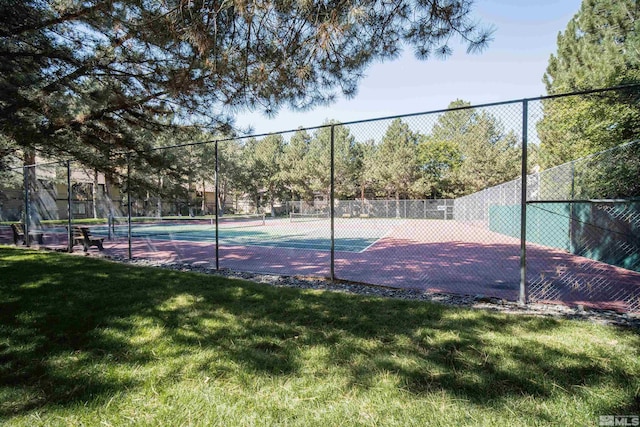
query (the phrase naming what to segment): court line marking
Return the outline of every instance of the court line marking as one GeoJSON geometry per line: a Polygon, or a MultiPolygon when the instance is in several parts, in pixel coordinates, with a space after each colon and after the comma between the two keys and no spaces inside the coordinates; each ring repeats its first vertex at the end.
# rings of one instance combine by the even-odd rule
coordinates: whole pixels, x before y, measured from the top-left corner
{"type": "MultiPolygon", "coordinates": [[[[277,249],[304,250],[323,252],[330,252],[329,245],[325,246],[321,246],[311,243],[305,243],[304,239],[296,244],[286,237],[282,235],[280,239],[273,239],[271,245],[264,242],[235,240],[233,237],[227,238],[222,237],[219,240],[220,245],[225,244],[229,246],[238,246],[255,247],[277,249]]],[[[178,233],[172,236],[165,234],[135,235],[131,238],[143,240],[157,240],[167,242],[175,241],[180,242],[210,244],[214,243],[215,239],[211,238],[206,240],[202,240],[201,236],[194,236],[190,239],[186,238],[182,239],[178,237],[189,233],[178,233]]],[[[359,250],[363,245],[341,245],[337,243],[335,250],[339,252],[356,253],[361,253],[365,250],[359,250]]],[[[373,243],[366,246],[368,248],[381,239],[376,239],[373,243]]],[[[361,238],[361,240],[370,240],[367,238],[361,238]]],[[[329,243],[329,239],[326,239],[329,243]]]]}
{"type": "MultiPolygon", "coordinates": [[[[212,231],[208,225],[205,229],[185,230],[172,233],[153,233],[147,234],[146,231],[156,227],[163,227],[163,225],[157,224],[134,224],[134,228],[138,228],[138,230],[132,230],[132,238],[149,240],[178,241],[194,243],[210,243],[214,240],[211,236],[204,240],[198,234],[205,232],[212,231]],[[178,237],[181,235],[186,235],[192,237],[182,239],[178,237]]],[[[264,248],[314,250],[312,251],[327,252],[331,249],[313,244],[305,245],[304,240],[298,243],[291,242],[290,235],[277,233],[269,233],[274,244],[264,244],[264,242],[248,241],[234,241],[235,237],[220,237],[219,241],[228,245],[257,247],[264,248]]],[[[364,253],[380,241],[388,237],[393,231],[395,227],[390,227],[381,237],[355,237],[349,238],[366,241],[374,240],[362,248],[363,245],[340,245],[340,237],[336,238],[336,245],[335,250],[339,252],[354,253],[364,253]]],[[[318,226],[306,230],[305,234],[309,233],[313,234],[326,231],[325,227],[318,226]]],[[[184,225],[201,227],[203,225],[189,224],[184,225]]],[[[115,234],[119,237],[122,237],[119,229],[115,234]]],[[[103,234],[101,229],[97,234],[103,234]]],[[[235,227],[230,227],[230,229],[235,229],[235,227]]],[[[326,239],[330,241],[328,237],[326,239]]]]}
{"type": "Polygon", "coordinates": [[[378,238],[372,243],[357,253],[363,253],[369,249],[380,241],[390,236],[392,233],[394,229],[395,228],[390,228],[384,235],[378,238]]]}

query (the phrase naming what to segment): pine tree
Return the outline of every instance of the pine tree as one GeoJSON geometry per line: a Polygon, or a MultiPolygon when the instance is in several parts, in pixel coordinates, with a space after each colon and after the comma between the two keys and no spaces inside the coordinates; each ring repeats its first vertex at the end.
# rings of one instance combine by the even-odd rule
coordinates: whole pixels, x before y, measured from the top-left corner
{"type": "Polygon", "coordinates": [[[395,59],[404,45],[412,46],[420,58],[450,53],[449,40],[459,35],[472,51],[485,46],[490,35],[470,19],[470,2],[465,0],[429,1],[400,0],[396,2],[363,0],[272,2],[193,0],[144,1],[140,0],[70,0],[51,2],[27,0],[5,0],[0,3],[0,132],[23,148],[37,149],[48,156],[72,156],[95,168],[121,170],[126,161],[114,153],[134,150],[142,163],[159,164],[163,157],[150,151],[155,135],[172,127],[199,126],[213,133],[231,131],[233,114],[242,109],[260,109],[269,114],[286,105],[296,108],[308,108],[333,101],[338,92],[353,97],[365,68],[375,60],[395,59]]]}
{"type": "Polygon", "coordinates": [[[284,188],[281,184],[281,178],[280,171],[284,146],[284,140],[282,134],[273,134],[258,140],[253,138],[248,141],[244,148],[248,160],[247,169],[250,171],[252,184],[250,184],[256,206],[260,206],[261,199],[269,204],[271,214],[274,215],[274,202],[282,195],[284,188]]]}
{"type": "Polygon", "coordinates": [[[357,174],[361,164],[360,155],[355,139],[348,127],[341,125],[335,121],[327,121],[321,128],[316,131],[310,142],[308,154],[305,159],[307,178],[310,183],[310,187],[313,192],[322,194],[325,200],[329,200],[331,185],[331,130],[333,126],[334,142],[334,192],[336,198],[355,198],[358,183],[357,174]]]}
{"type": "MultiPolygon", "coordinates": [[[[246,178],[246,169],[243,163],[243,148],[240,141],[235,139],[221,142],[218,145],[218,161],[219,165],[218,184],[218,205],[220,213],[226,212],[226,202],[228,197],[232,196],[236,199],[242,195],[242,184],[246,178]]],[[[207,145],[211,148],[213,144],[207,145]]]]}
{"type": "MultiPolygon", "coordinates": [[[[376,153],[376,160],[373,173],[378,187],[388,196],[392,196],[399,202],[401,196],[408,198],[411,194],[414,185],[420,176],[417,153],[418,144],[420,140],[420,135],[410,129],[408,125],[400,119],[394,119],[389,126],[376,153]]],[[[396,209],[399,209],[399,203],[396,204],[396,209]]],[[[399,211],[395,213],[399,216],[399,211]]]]}
{"type": "Polygon", "coordinates": [[[506,131],[501,121],[487,111],[468,108],[470,103],[457,99],[449,105],[449,111],[440,116],[431,133],[419,146],[421,167],[440,196],[451,197],[473,193],[482,189],[508,181],[517,177],[520,169],[520,152],[518,139],[512,131],[506,131]]]}
{"type": "Polygon", "coordinates": [[[289,143],[285,145],[282,161],[282,167],[280,173],[282,178],[283,184],[287,189],[290,194],[290,200],[300,200],[313,201],[313,192],[310,185],[310,180],[307,162],[311,141],[311,137],[307,131],[298,129],[290,139],[289,143]]]}
{"type": "MultiPolygon", "coordinates": [[[[640,82],[640,6],[636,0],[584,0],[581,9],[569,22],[565,31],[558,35],[557,54],[551,55],[544,79],[548,94],[558,94],[582,90],[597,89],[640,82]]],[[[552,99],[544,102],[544,119],[537,125],[541,141],[540,162],[546,168],[613,147],[636,137],[640,130],[640,95],[637,89],[608,94],[552,99]]]]}

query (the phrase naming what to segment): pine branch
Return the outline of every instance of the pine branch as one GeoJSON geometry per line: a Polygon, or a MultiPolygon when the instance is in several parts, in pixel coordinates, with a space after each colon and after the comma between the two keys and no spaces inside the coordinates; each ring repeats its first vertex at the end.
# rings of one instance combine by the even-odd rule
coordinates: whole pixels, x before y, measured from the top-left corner
{"type": "Polygon", "coordinates": [[[74,21],[92,14],[97,11],[101,11],[107,9],[110,5],[110,1],[96,1],[96,3],[92,6],[68,12],[54,18],[41,20],[37,22],[18,26],[11,28],[7,31],[0,31],[0,36],[4,37],[17,36],[27,32],[36,31],[55,26],[65,22],[74,21]]]}

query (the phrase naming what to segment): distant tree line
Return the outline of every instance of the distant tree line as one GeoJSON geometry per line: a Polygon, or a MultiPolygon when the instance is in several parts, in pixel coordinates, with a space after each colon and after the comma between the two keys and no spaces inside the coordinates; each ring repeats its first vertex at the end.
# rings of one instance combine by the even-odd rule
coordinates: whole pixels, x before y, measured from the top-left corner
{"type": "MultiPolygon", "coordinates": [[[[348,126],[332,121],[313,131],[300,129],[287,138],[282,134],[273,134],[262,138],[224,139],[218,145],[218,166],[219,204],[222,209],[229,198],[242,197],[251,200],[256,207],[272,207],[276,201],[329,199],[331,187],[331,163],[330,148],[332,127],[334,140],[334,185],[335,197],[341,199],[374,198],[404,199],[417,198],[450,198],[466,194],[516,178],[520,172],[521,143],[513,131],[508,131],[498,119],[487,112],[470,108],[469,103],[458,100],[450,104],[451,110],[440,115],[431,131],[427,135],[413,129],[401,119],[392,120],[379,140],[357,141],[348,126]]],[[[160,150],[179,174],[169,177],[167,171],[160,169],[155,173],[148,170],[134,171],[139,180],[155,176],[155,192],[172,197],[187,197],[185,190],[192,194],[212,189],[215,181],[215,144],[208,143],[160,150]]]]}

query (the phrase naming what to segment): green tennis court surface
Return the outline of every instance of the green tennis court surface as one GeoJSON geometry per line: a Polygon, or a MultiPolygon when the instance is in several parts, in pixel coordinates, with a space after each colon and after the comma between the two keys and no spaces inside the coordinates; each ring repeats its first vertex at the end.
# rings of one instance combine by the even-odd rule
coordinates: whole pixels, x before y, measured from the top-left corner
{"type": "MultiPolygon", "coordinates": [[[[328,219],[324,220],[297,222],[292,223],[287,219],[280,218],[274,219],[267,218],[263,223],[253,221],[247,223],[239,222],[221,223],[218,237],[220,245],[235,246],[257,246],[278,248],[301,249],[317,251],[330,251],[331,243],[330,229],[327,225],[328,219]]],[[[215,224],[187,220],[183,222],[179,221],[156,224],[152,223],[132,224],[131,235],[133,239],[146,239],[168,241],[205,242],[216,242],[215,224]]],[[[388,227],[365,227],[358,230],[351,230],[335,238],[335,250],[346,252],[362,252],[390,231],[388,227]]],[[[127,238],[128,226],[120,224],[111,229],[113,234],[116,238],[127,238]]],[[[97,235],[106,236],[108,232],[107,226],[101,227],[92,227],[92,232],[97,235]]]]}

